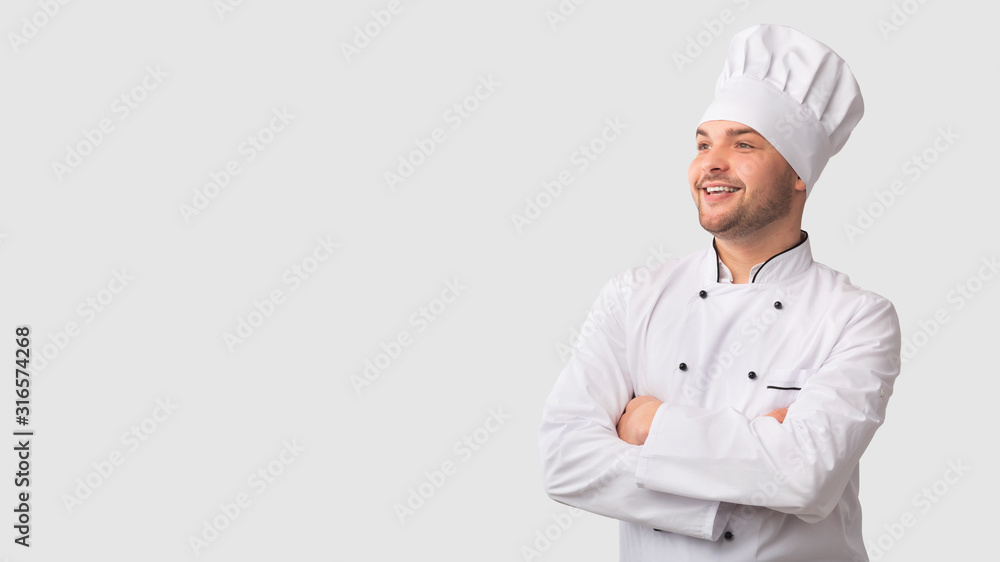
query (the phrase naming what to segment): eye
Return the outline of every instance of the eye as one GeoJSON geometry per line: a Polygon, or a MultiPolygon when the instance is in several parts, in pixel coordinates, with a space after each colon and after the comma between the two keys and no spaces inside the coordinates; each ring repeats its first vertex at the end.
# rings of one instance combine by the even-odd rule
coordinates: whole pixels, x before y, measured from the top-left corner
{"type": "Polygon", "coordinates": [[[701,142],[697,144],[697,150],[703,150],[708,148],[708,143],[704,142],[701,142]]]}
{"type": "Polygon", "coordinates": [[[754,147],[745,142],[739,142],[737,146],[740,148],[752,148],[754,147]]]}

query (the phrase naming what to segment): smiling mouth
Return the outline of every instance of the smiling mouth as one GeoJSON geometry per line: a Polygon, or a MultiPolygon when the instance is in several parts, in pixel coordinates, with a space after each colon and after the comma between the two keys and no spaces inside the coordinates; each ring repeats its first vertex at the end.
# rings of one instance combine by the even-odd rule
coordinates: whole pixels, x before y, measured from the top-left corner
{"type": "Polygon", "coordinates": [[[703,188],[708,194],[721,193],[732,193],[740,190],[740,188],[729,186],[711,186],[703,188]]]}

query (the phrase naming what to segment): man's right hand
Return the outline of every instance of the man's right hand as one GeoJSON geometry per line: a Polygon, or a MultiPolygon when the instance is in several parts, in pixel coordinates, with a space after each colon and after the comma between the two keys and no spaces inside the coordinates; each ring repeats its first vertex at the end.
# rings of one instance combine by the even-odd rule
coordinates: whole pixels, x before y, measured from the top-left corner
{"type": "Polygon", "coordinates": [[[648,435],[653,418],[658,408],[663,402],[651,396],[645,395],[635,397],[629,401],[623,414],[619,420],[616,428],[620,439],[634,445],[643,445],[648,435]]]}

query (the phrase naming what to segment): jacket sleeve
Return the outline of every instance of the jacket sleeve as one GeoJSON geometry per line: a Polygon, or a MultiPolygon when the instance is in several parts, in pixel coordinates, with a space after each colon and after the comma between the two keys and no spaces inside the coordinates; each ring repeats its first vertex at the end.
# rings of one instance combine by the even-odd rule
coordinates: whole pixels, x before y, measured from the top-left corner
{"type": "Polygon", "coordinates": [[[539,442],[544,488],[553,500],[601,515],[666,531],[709,540],[717,540],[734,506],[721,504],[716,500],[705,500],[640,488],[636,484],[636,471],[640,449],[619,439],[616,428],[618,420],[633,395],[633,384],[627,365],[623,324],[625,309],[618,278],[614,278],[604,286],[581,331],[585,336],[578,344],[556,383],[544,407],[539,442]]]}
{"type": "Polygon", "coordinates": [[[823,365],[804,384],[782,423],[768,416],[749,419],[735,409],[709,409],[665,403],[656,412],[636,469],[637,483],[642,488],[708,500],[752,504],[795,515],[809,523],[820,521],[833,510],[877,428],[883,423],[886,408],[900,364],[900,332],[896,312],[888,299],[866,292],[823,365]]]}

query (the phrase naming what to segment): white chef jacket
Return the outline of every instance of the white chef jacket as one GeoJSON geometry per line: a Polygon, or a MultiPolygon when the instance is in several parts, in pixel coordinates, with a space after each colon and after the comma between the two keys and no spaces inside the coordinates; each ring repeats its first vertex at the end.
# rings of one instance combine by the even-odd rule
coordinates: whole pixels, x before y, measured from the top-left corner
{"type": "Polygon", "coordinates": [[[612,278],[602,290],[587,319],[589,335],[579,342],[545,403],[539,441],[545,490],[556,501],[620,520],[621,561],[868,561],[862,537],[858,461],[882,421],[900,364],[900,332],[895,309],[886,298],[853,285],[845,275],[813,261],[806,232],[801,243],[754,267],[750,284],[731,284],[714,247],[652,268],[632,268],[612,278]],[[644,446],[633,446],[619,439],[615,426],[631,397],[649,394],[661,400],[644,446]],[[763,414],[788,406],[784,424],[763,414]]]}

